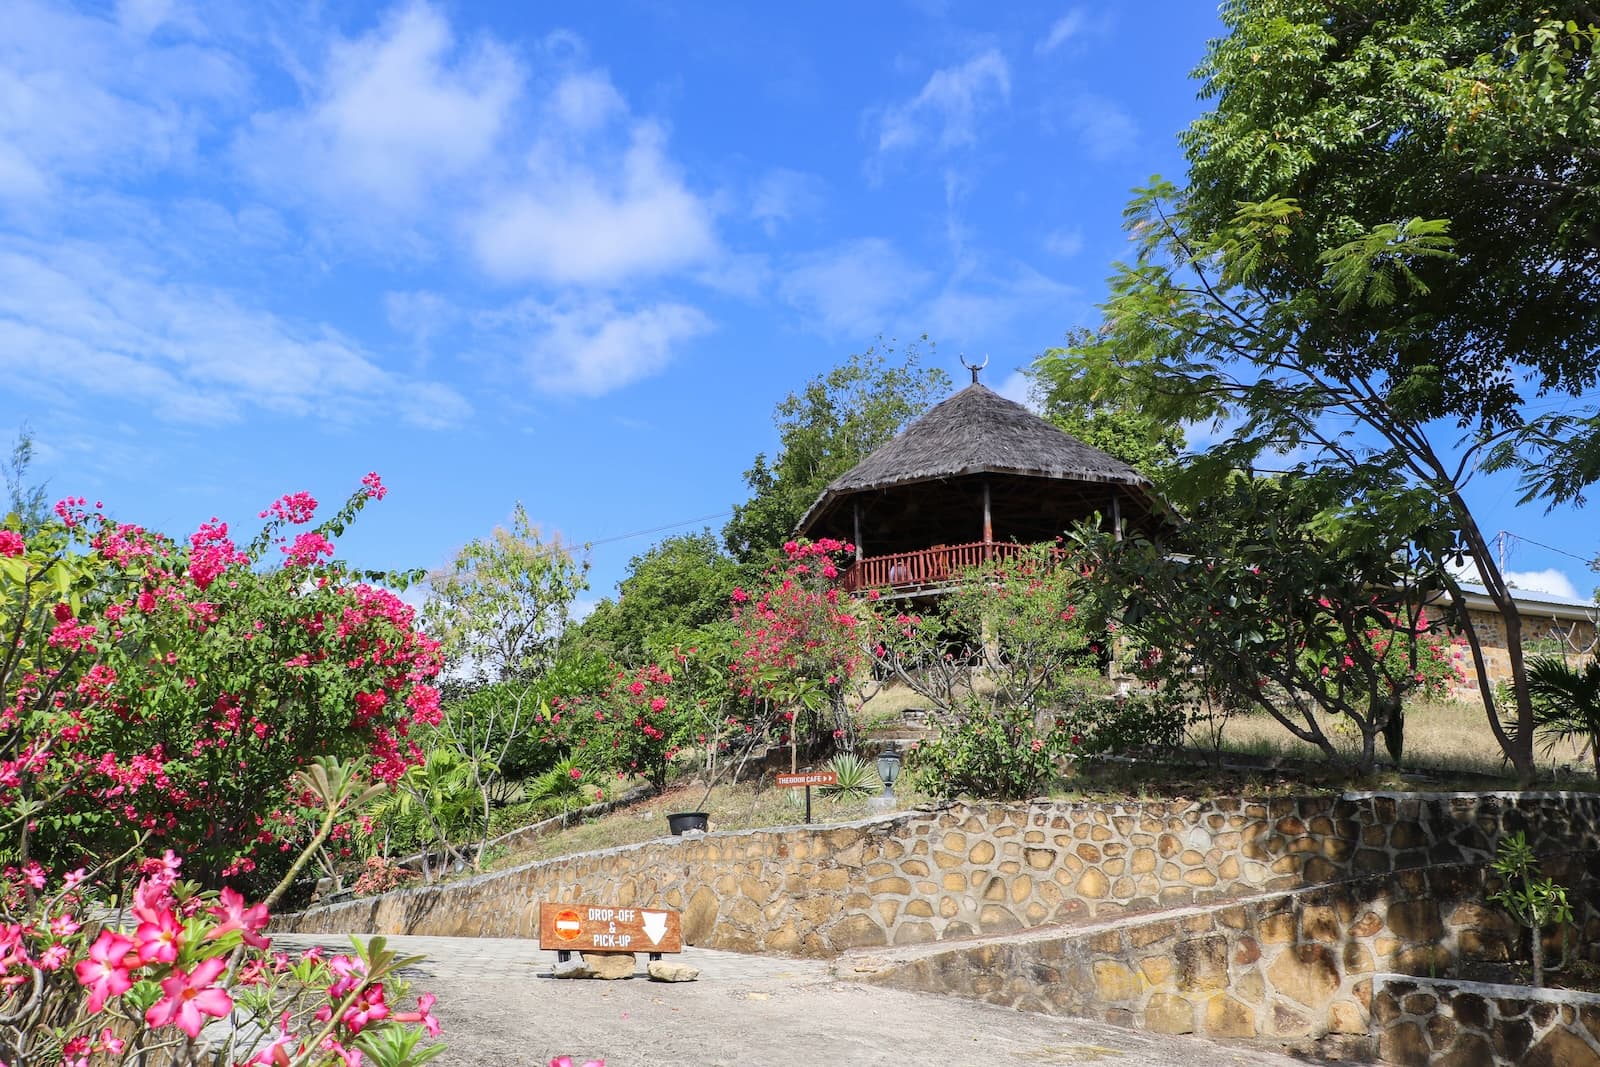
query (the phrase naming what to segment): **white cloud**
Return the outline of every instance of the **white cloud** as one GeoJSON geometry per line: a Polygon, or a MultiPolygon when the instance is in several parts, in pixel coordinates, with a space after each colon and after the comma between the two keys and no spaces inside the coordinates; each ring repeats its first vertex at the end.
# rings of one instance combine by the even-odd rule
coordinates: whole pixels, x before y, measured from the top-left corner
{"type": "MultiPolygon", "coordinates": [[[[1531,571],[1505,570],[1502,575],[1507,584],[1524,593],[1544,593],[1584,602],[1590,598],[1578,591],[1576,584],[1565,572],[1555,568],[1547,568],[1542,570],[1531,571]]],[[[1476,563],[1469,558],[1460,566],[1450,566],[1450,570],[1460,579],[1482,585],[1483,580],[1476,563]]]]}
{"type": "Polygon", "coordinates": [[[282,198],[309,201],[327,227],[423,255],[437,237],[460,241],[477,266],[498,282],[608,287],[701,264],[718,254],[714,213],[706,200],[690,189],[667,150],[667,132],[660,122],[633,116],[624,97],[604,71],[581,68],[582,44],[560,34],[535,48],[543,64],[531,67],[508,46],[488,36],[464,43],[441,11],[419,0],[387,16],[370,34],[333,44],[322,67],[309,77],[307,105],[257,116],[234,150],[245,171],[282,198]]]}
{"type": "Polygon", "coordinates": [[[1064,116],[1065,125],[1077,136],[1092,160],[1103,161],[1123,154],[1136,145],[1139,134],[1137,123],[1125,110],[1112,100],[1097,94],[1090,93],[1081,95],[1072,100],[1064,116]]]}
{"type": "Polygon", "coordinates": [[[1078,227],[1053,231],[1045,235],[1042,243],[1046,251],[1064,258],[1070,258],[1082,250],[1084,242],[1083,232],[1078,227]]]}
{"type": "Polygon", "coordinates": [[[488,39],[470,47],[460,47],[446,18],[426,4],[416,3],[390,14],[372,34],[334,43],[306,108],[259,114],[235,148],[244,168],[264,185],[287,197],[309,194],[328,205],[369,218],[381,212],[414,213],[423,210],[440,187],[475,175],[492,157],[522,86],[522,72],[507,50],[488,39]]]}
{"type": "Polygon", "coordinates": [[[567,154],[555,143],[544,143],[529,156],[526,174],[495,196],[468,222],[473,248],[481,266],[498,280],[610,286],[633,278],[661,274],[706,261],[719,250],[709,206],[688,189],[665,153],[665,134],[655,122],[640,122],[632,125],[626,147],[616,157],[604,153],[599,166],[567,154]]]}
{"type": "Polygon", "coordinates": [[[62,401],[75,391],[122,397],[172,421],[207,424],[230,422],[250,407],[288,415],[346,416],[390,410],[419,425],[458,421],[469,411],[465,401],[445,385],[401,379],[385,371],[356,343],[323,325],[295,323],[242,305],[228,292],[211,286],[174,281],[87,243],[56,242],[48,246],[10,239],[0,245],[0,365],[12,387],[62,401]]]}
{"type": "Polygon", "coordinates": [[[1567,598],[1578,600],[1586,599],[1578,591],[1572,580],[1563,572],[1554,568],[1535,571],[1521,571],[1507,570],[1504,575],[1507,582],[1518,589],[1548,593],[1567,598]]]}
{"type": "Polygon", "coordinates": [[[825,183],[815,175],[783,168],[776,168],[769,171],[758,180],[751,194],[749,213],[751,218],[761,224],[769,236],[774,236],[783,225],[802,217],[814,215],[823,207],[825,183]]]}
{"type": "Polygon", "coordinates": [[[664,302],[623,310],[606,298],[551,304],[526,299],[504,310],[478,313],[473,322],[499,348],[522,361],[535,384],[553,391],[591,397],[603,395],[658,372],[671,361],[676,347],[713,329],[712,321],[697,309],[680,303],[664,302]]]}
{"type": "Polygon", "coordinates": [[[607,77],[596,72],[583,72],[565,77],[558,84],[549,102],[550,113],[563,125],[575,131],[585,132],[600,128],[616,117],[627,113],[626,103],[607,77]]]}
{"type": "Polygon", "coordinates": [[[913,148],[928,143],[942,151],[975,144],[979,119],[1009,99],[1010,73],[1008,64],[998,49],[988,48],[961,65],[936,70],[917,95],[909,101],[883,108],[877,115],[877,150],[882,153],[913,148]]]}
{"type": "Polygon", "coordinates": [[[1054,50],[1080,34],[1085,29],[1088,19],[1082,8],[1074,8],[1053,23],[1045,38],[1039,41],[1035,48],[1036,54],[1043,55],[1054,50]]]}
{"type": "Polygon", "coordinates": [[[782,297],[806,316],[825,335],[870,335],[890,327],[894,319],[932,282],[932,274],[909,261],[889,242],[875,237],[858,240],[800,258],[783,276],[778,287],[782,297]]]}
{"type": "Polygon", "coordinates": [[[919,322],[944,345],[964,346],[981,351],[988,338],[1004,332],[1016,321],[1031,314],[1060,311],[1083,295],[1073,286],[1056,281],[1024,264],[1014,263],[989,265],[975,260],[949,279],[920,313],[919,322]]]}
{"type": "Polygon", "coordinates": [[[1019,370],[1011,372],[993,388],[996,393],[1037,412],[1037,404],[1035,403],[1033,379],[1024,372],[1019,370]]]}
{"type": "Polygon", "coordinates": [[[174,30],[154,44],[144,34],[166,16],[162,11],[130,12],[125,24],[23,0],[13,0],[5,6],[5,31],[0,34],[0,199],[37,198],[55,192],[64,181],[105,174],[129,174],[192,164],[198,139],[210,126],[209,110],[219,104],[230,105],[242,96],[248,80],[239,64],[223,50],[174,30]]]}

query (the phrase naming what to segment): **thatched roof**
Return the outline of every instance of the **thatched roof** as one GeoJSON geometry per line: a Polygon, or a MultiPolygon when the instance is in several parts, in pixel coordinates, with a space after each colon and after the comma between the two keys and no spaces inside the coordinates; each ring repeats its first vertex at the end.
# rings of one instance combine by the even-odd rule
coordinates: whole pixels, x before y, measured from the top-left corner
{"type": "Polygon", "coordinates": [[[974,383],[930,409],[897,436],[830,484],[799,522],[804,531],[838,499],[860,492],[979,474],[998,474],[1128,486],[1135,497],[1154,499],[1151,483],[1129,465],[1066,434],[1018,404],[974,383]]]}

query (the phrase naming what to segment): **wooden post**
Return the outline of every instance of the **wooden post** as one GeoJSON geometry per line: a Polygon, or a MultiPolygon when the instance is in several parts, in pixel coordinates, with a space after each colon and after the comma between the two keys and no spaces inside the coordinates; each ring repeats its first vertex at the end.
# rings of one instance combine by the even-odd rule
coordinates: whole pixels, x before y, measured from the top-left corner
{"type": "Polygon", "coordinates": [[[985,556],[989,555],[987,546],[993,542],[993,534],[991,508],[991,496],[989,480],[985,477],[983,481],[983,540],[985,544],[985,556]]]}
{"type": "Polygon", "coordinates": [[[859,564],[863,557],[861,523],[861,509],[859,497],[856,497],[853,501],[855,561],[859,564]]]}
{"type": "Polygon", "coordinates": [[[1118,492],[1113,488],[1111,502],[1111,516],[1114,540],[1118,541],[1122,540],[1122,526],[1120,510],[1120,500],[1118,492]]]}

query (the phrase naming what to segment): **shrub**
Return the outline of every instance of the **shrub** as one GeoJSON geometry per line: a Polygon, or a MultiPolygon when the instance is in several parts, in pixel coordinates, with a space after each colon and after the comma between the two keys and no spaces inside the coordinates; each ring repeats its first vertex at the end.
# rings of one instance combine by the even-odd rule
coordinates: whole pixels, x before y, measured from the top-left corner
{"type": "Polygon", "coordinates": [[[401,887],[407,882],[416,878],[416,873],[382,856],[371,856],[364,862],[361,873],[352,885],[352,891],[357,897],[379,895],[401,887]]]}
{"type": "Polygon", "coordinates": [[[65,870],[137,847],[173,848],[203,881],[230,880],[258,884],[269,884],[306,833],[306,814],[287,784],[292,773],[315,756],[369,757],[375,776],[391,782],[422,756],[409,731],[438,720],[437,646],[415,628],[413,610],[373,580],[406,581],[406,576],[358,572],[330,559],[334,543],[365,504],[386,492],[373,474],[334,516],[307,531],[317,503],[303,492],[284,497],[263,513],[268,523],[249,546],[237,547],[226,524],[212,520],[183,542],[110,518],[76,498],[57,504],[57,520],[23,538],[14,531],[0,562],[0,803],[9,825],[33,824],[11,857],[65,870]]]}
{"type": "Polygon", "coordinates": [[[911,750],[911,768],[920,787],[937,796],[947,798],[962,795],[1003,800],[1021,799],[1036,795],[1055,778],[1059,761],[1081,750],[1084,737],[1079,728],[1064,718],[1046,717],[1042,723],[1034,713],[1023,709],[1008,708],[957,715],[942,724],[938,737],[911,750]]]}

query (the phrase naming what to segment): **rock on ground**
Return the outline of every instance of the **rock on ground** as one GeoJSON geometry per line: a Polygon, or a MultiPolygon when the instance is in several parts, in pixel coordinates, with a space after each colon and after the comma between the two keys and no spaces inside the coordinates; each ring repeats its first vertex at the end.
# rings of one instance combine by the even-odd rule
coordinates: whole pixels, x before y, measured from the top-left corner
{"type": "Polygon", "coordinates": [[[694,981],[698,978],[700,973],[698,969],[688,965],[672,961],[663,960],[651,961],[646,969],[650,979],[662,982],[687,982],[694,981]]]}

